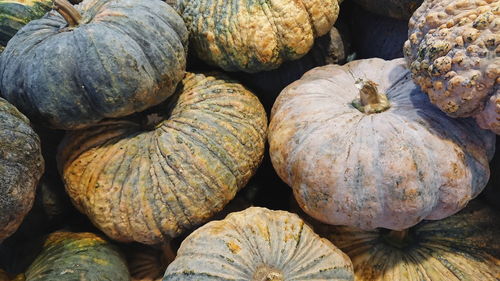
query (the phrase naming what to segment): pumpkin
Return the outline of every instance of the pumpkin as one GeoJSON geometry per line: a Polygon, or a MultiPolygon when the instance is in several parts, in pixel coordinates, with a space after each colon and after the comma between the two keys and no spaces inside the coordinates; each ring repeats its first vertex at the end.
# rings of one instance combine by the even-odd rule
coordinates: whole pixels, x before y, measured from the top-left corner
{"type": "Polygon", "coordinates": [[[134,243],[126,246],[125,253],[129,270],[131,274],[132,281],[161,281],[167,267],[169,263],[175,259],[175,253],[169,244],[163,247],[163,249],[159,249],[144,245],[134,243]]]}
{"type": "Polygon", "coordinates": [[[365,229],[380,227],[399,230],[412,226],[424,219],[437,220],[450,216],[461,209],[485,187],[489,177],[488,161],[492,156],[495,145],[495,135],[476,126],[474,120],[466,119],[455,120],[447,116],[429,102],[428,97],[416,87],[402,58],[390,61],[371,59],[354,61],[342,66],[330,65],[313,69],[283,90],[273,106],[269,131],[270,154],[273,165],[280,177],[291,187],[298,202],[305,212],[323,222],[336,225],[347,225],[365,229]]]}
{"type": "Polygon", "coordinates": [[[0,2],[0,51],[4,49],[8,42],[16,33],[19,29],[32,20],[40,18],[52,8],[52,0],[4,0],[0,2]]]}
{"type": "Polygon", "coordinates": [[[403,57],[403,45],[407,39],[408,25],[408,21],[381,16],[361,9],[356,5],[350,5],[348,11],[350,16],[349,21],[352,34],[357,35],[352,37],[352,44],[358,59],[378,57],[387,60],[403,57]]]}
{"type": "Polygon", "coordinates": [[[317,228],[318,232],[348,254],[354,265],[356,280],[366,281],[410,280],[433,281],[463,281],[468,280],[497,281],[500,277],[500,226],[497,214],[487,206],[478,201],[474,201],[462,211],[443,220],[435,221],[425,221],[405,231],[398,231],[383,229],[367,231],[345,226],[324,226],[317,228]]]}
{"type": "Polygon", "coordinates": [[[41,19],[30,22],[14,36],[0,58],[0,82],[3,96],[31,118],[40,121],[53,128],[66,129],[74,129],[86,127],[105,118],[120,117],[144,110],[163,101],[175,91],[176,86],[183,76],[186,63],[187,30],[181,18],[169,5],[157,0],[148,1],[124,0],[88,0],[74,7],[65,0],[55,0],[56,10],[41,19]]]}
{"type": "Polygon", "coordinates": [[[385,17],[389,17],[394,18],[400,20],[407,20],[411,17],[413,13],[421,4],[424,0],[379,0],[375,1],[371,0],[354,0],[354,2],[361,6],[366,10],[380,15],[385,17]]]}
{"type": "Polygon", "coordinates": [[[227,71],[241,71],[253,73],[277,68],[284,61],[297,59],[305,55],[311,48],[314,42],[314,38],[328,33],[338,16],[339,9],[338,0],[294,0],[260,1],[234,0],[229,2],[223,1],[193,0],[179,0],[177,6],[190,32],[190,39],[194,52],[203,60],[210,64],[218,66],[227,71]]]}
{"type": "Polygon", "coordinates": [[[481,127],[500,134],[500,61],[498,56],[500,49],[500,2],[495,0],[476,1],[458,0],[441,0],[437,1],[425,1],[412,17],[409,23],[409,38],[404,47],[405,56],[416,83],[429,95],[431,102],[452,117],[467,117],[474,116],[481,127]]]}
{"type": "Polygon", "coordinates": [[[320,237],[296,215],[283,211],[272,211],[265,208],[252,207],[243,211],[229,214],[224,220],[211,222],[196,230],[183,241],[178,251],[177,257],[167,268],[163,280],[167,281],[212,280],[216,281],[231,280],[247,280],[256,281],[271,280],[275,281],[294,280],[354,280],[351,262],[348,257],[327,240],[320,237]]]}
{"type": "Polygon", "coordinates": [[[30,126],[30,121],[12,105],[0,97],[0,242],[16,231],[25,216],[32,207],[35,195],[37,183],[41,177],[44,170],[44,162],[42,157],[39,137],[30,126]]]}
{"type": "Polygon", "coordinates": [[[60,280],[79,280],[96,281],[105,280],[128,281],[131,279],[124,259],[115,246],[99,236],[92,233],[82,233],[62,232],[51,233],[45,241],[44,247],[42,251],[30,266],[25,273],[25,281],[60,280]]]}
{"type": "Polygon", "coordinates": [[[266,114],[257,97],[236,82],[222,77],[189,73],[183,81],[176,95],[166,103],[140,116],[106,121],[88,129],[69,133],[63,141],[59,155],[59,164],[68,193],[79,210],[89,216],[92,222],[110,237],[123,242],[135,241],[147,244],[156,244],[178,235],[186,230],[206,221],[223,208],[248,181],[255,172],[263,156],[267,125],[266,114]]]}

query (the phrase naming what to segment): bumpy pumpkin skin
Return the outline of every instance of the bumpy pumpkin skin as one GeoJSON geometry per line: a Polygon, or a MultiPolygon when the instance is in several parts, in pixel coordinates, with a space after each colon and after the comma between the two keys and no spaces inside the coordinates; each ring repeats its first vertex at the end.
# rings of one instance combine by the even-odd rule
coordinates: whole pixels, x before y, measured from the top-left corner
{"type": "Polygon", "coordinates": [[[98,281],[107,280],[126,281],[130,281],[130,276],[124,259],[118,251],[116,247],[97,235],[89,233],[54,232],[48,237],[44,244],[44,248],[25,273],[26,281],[65,280],[71,281],[75,280],[98,281]]]}
{"type": "Polygon", "coordinates": [[[176,258],[167,268],[163,280],[170,281],[211,280],[215,281],[244,280],[254,281],[271,280],[275,281],[302,280],[354,280],[351,263],[348,257],[325,239],[321,238],[295,214],[282,211],[273,211],[258,207],[252,207],[243,211],[229,214],[224,220],[211,222],[196,230],[183,241],[176,258]]]}
{"type": "Polygon", "coordinates": [[[404,52],[415,81],[429,96],[432,102],[449,115],[455,117],[464,117],[475,116],[480,126],[500,135],[500,94],[499,90],[500,74],[500,2],[495,0],[476,1],[462,0],[436,0],[434,1],[425,1],[412,17],[409,23],[409,40],[405,43],[404,52]]]}
{"type": "Polygon", "coordinates": [[[163,101],[173,93],[179,81],[183,78],[185,69],[188,34],[181,17],[167,4],[158,0],[148,1],[124,0],[89,0],[75,6],[83,18],[78,26],[69,28],[61,15],[53,11],[43,18],[29,23],[14,36],[0,58],[0,77],[2,95],[33,120],[39,120],[52,128],[65,129],[74,129],[86,127],[105,118],[120,117],[144,110],[163,101]]]}
{"type": "Polygon", "coordinates": [[[33,205],[37,184],[44,170],[44,161],[41,154],[40,140],[38,136],[30,126],[30,121],[12,105],[0,97],[0,242],[13,233],[18,228],[22,221],[33,205]]]}
{"type": "Polygon", "coordinates": [[[438,221],[425,221],[410,229],[407,237],[400,242],[385,230],[364,231],[350,227],[340,226],[323,226],[315,228],[321,236],[328,238],[333,243],[348,254],[354,265],[356,280],[363,281],[413,280],[426,281],[467,281],[471,280],[492,281],[497,281],[500,277],[500,226],[497,213],[478,201],[473,201],[469,206],[460,212],[446,219],[438,221]]]}
{"type": "Polygon", "coordinates": [[[52,9],[52,0],[2,0],[0,3],[0,48],[2,52],[8,42],[16,33],[20,29],[31,20],[40,18],[52,9]]]}
{"type": "Polygon", "coordinates": [[[218,66],[227,71],[241,71],[253,73],[277,68],[284,61],[297,59],[305,55],[311,48],[314,42],[314,38],[328,33],[338,16],[339,9],[338,0],[284,0],[264,1],[242,0],[218,1],[196,0],[178,0],[178,8],[190,32],[192,48],[200,58],[210,64],[218,66]]]}
{"type": "Polygon", "coordinates": [[[352,0],[361,6],[368,11],[378,14],[382,16],[389,17],[401,20],[406,20],[410,18],[415,10],[422,4],[423,0],[379,0],[375,1],[371,0],[352,0]]]}
{"type": "Polygon", "coordinates": [[[306,213],[323,222],[336,225],[347,225],[367,229],[382,227],[392,229],[404,229],[414,225],[424,219],[441,219],[456,213],[481,192],[489,177],[488,160],[494,153],[495,135],[478,127],[472,119],[452,119],[428,102],[428,97],[417,88],[404,64],[404,58],[387,61],[379,59],[366,59],[352,62],[343,66],[330,65],[313,69],[283,90],[273,106],[269,131],[270,154],[273,165],[279,176],[293,189],[295,197],[306,213]],[[354,82],[359,78],[368,79],[378,84],[379,93],[386,93],[391,108],[379,113],[364,114],[351,104],[360,96],[354,82]]]}
{"type": "Polygon", "coordinates": [[[157,124],[143,126],[144,120],[127,119],[106,121],[89,129],[69,133],[61,146],[59,163],[67,191],[79,210],[89,216],[93,223],[113,239],[124,241],[135,241],[147,244],[155,244],[178,235],[187,229],[204,222],[223,208],[248,181],[255,172],[263,157],[267,126],[266,114],[258,99],[241,85],[221,77],[198,74],[187,74],[175,97],[169,100],[170,104],[160,106],[156,112],[170,116],[144,117],[157,120],[157,124]]]}

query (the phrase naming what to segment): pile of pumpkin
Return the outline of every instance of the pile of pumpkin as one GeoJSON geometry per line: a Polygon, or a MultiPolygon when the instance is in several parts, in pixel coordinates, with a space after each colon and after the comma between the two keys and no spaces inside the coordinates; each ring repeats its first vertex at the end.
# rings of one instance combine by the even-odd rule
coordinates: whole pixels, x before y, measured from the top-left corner
{"type": "Polygon", "coordinates": [[[176,0],[87,0],[71,3],[66,0],[0,0],[0,97],[0,280],[247,280],[251,281],[332,280],[500,280],[500,224],[499,213],[500,156],[494,157],[496,134],[500,134],[500,0],[269,0],[176,0]]]}

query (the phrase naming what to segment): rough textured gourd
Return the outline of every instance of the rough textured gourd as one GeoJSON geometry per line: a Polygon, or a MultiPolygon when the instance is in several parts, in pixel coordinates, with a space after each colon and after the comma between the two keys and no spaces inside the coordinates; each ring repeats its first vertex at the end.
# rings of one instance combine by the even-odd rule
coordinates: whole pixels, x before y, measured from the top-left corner
{"type": "Polygon", "coordinates": [[[8,42],[16,33],[20,29],[31,20],[40,18],[52,9],[52,0],[2,0],[0,3],[0,51],[3,51],[8,42]]]}
{"type": "Polygon", "coordinates": [[[258,281],[269,280],[277,281],[308,280],[354,280],[351,262],[348,257],[327,240],[320,237],[296,215],[283,211],[273,211],[258,207],[252,207],[243,211],[229,214],[224,220],[211,222],[196,230],[183,241],[176,258],[167,268],[163,280],[167,281],[211,280],[215,281],[244,280],[258,281]]]}
{"type": "Polygon", "coordinates": [[[161,1],[131,0],[87,0],[74,7],[64,0],[58,0],[58,8],[65,18],[54,10],[41,19],[30,22],[14,36],[0,58],[0,79],[2,95],[29,117],[53,128],[74,129],[86,127],[105,118],[120,117],[144,110],[163,101],[174,92],[177,84],[183,78],[186,62],[186,52],[188,36],[187,30],[182,20],[172,7],[161,1]]]}
{"type": "Polygon", "coordinates": [[[473,1],[463,0],[441,0],[437,1],[425,1],[412,17],[409,23],[409,38],[405,45],[405,55],[415,81],[429,96],[432,102],[449,115],[455,117],[467,117],[474,116],[481,127],[500,135],[500,2],[496,0],[473,1]]]}
{"type": "Polygon", "coordinates": [[[375,1],[371,0],[353,0],[358,4],[368,11],[378,14],[382,16],[389,17],[401,20],[408,20],[412,15],[415,10],[422,4],[423,0],[379,0],[375,1]]]}
{"type": "Polygon", "coordinates": [[[258,99],[241,85],[222,77],[189,73],[183,81],[176,95],[146,116],[106,121],[86,130],[71,132],[61,146],[59,163],[67,191],[79,210],[89,216],[93,223],[113,239],[124,241],[134,241],[150,244],[155,244],[176,236],[186,230],[204,222],[223,208],[248,181],[255,172],[263,157],[267,126],[266,114],[258,99]]]}
{"type": "Polygon", "coordinates": [[[472,119],[454,119],[447,116],[429,102],[428,97],[414,84],[402,58],[389,61],[378,59],[357,60],[342,66],[331,65],[313,69],[283,90],[273,106],[269,131],[270,154],[273,165],[280,177],[293,189],[295,197],[306,213],[323,222],[336,225],[347,225],[367,229],[379,227],[401,230],[414,225],[424,219],[442,219],[459,211],[486,186],[489,176],[488,160],[494,155],[495,135],[478,127],[472,119]],[[361,84],[357,84],[358,79],[364,80],[361,84]]]}
{"type": "Polygon", "coordinates": [[[473,201],[469,206],[460,212],[446,219],[438,221],[425,221],[404,232],[381,230],[366,231],[344,226],[323,226],[316,229],[320,235],[327,238],[349,255],[354,265],[356,280],[365,281],[409,280],[430,281],[464,281],[469,280],[496,281],[500,276],[500,226],[497,213],[478,201],[473,201]]]}
{"type": "Polygon", "coordinates": [[[62,281],[66,280],[71,281],[75,280],[98,281],[106,280],[121,281],[130,281],[129,273],[124,259],[115,246],[99,236],[91,233],[54,232],[44,241],[44,248],[25,273],[26,281],[58,280],[62,281]]]}
{"type": "Polygon", "coordinates": [[[42,157],[39,137],[30,126],[30,121],[12,105],[0,97],[0,242],[16,231],[25,216],[29,211],[33,204],[37,184],[44,170],[44,162],[42,157]]]}
{"type": "Polygon", "coordinates": [[[238,0],[222,1],[192,0],[179,0],[178,8],[190,32],[192,48],[200,58],[209,63],[218,66],[227,71],[241,71],[253,73],[277,68],[283,61],[299,59],[311,49],[315,38],[328,33],[337,18],[339,10],[338,0],[285,0],[263,1],[238,0]]]}

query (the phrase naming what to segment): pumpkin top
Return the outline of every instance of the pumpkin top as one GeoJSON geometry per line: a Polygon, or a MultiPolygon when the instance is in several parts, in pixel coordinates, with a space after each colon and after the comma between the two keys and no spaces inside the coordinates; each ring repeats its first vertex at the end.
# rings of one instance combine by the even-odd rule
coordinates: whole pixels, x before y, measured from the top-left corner
{"type": "Polygon", "coordinates": [[[325,239],[321,238],[316,234],[297,215],[283,211],[273,211],[258,207],[252,207],[243,211],[229,214],[224,220],[211,222],[196,230],[183,241],[178,251],[176,259],[168,266],[164,276],[164,281],[189,280],[216,280],[220,281],[239,280],[264,281],[304,280],[353,280],[351,263],[348,257],[325,239]]]}
{"type": "MultiPolygon", "coordinates": [[[[413,15],[409,22],[409,40],[405,43],[404,52],[406,58],[414,79],[429,96],[432,102],[449,115],[455,117],[466,117],[478,115],[490,100],[490,96],[497,92],[500,79],[500,2],[496,0],[483,0],[479,1],[461,0],[426,0],[422,5],[413,15]]],[[[484,127],[500,133],[499,111],[496,100],[491,101],[496,109],[497,114],[487,122],[479,123],[484,127]]]]}

